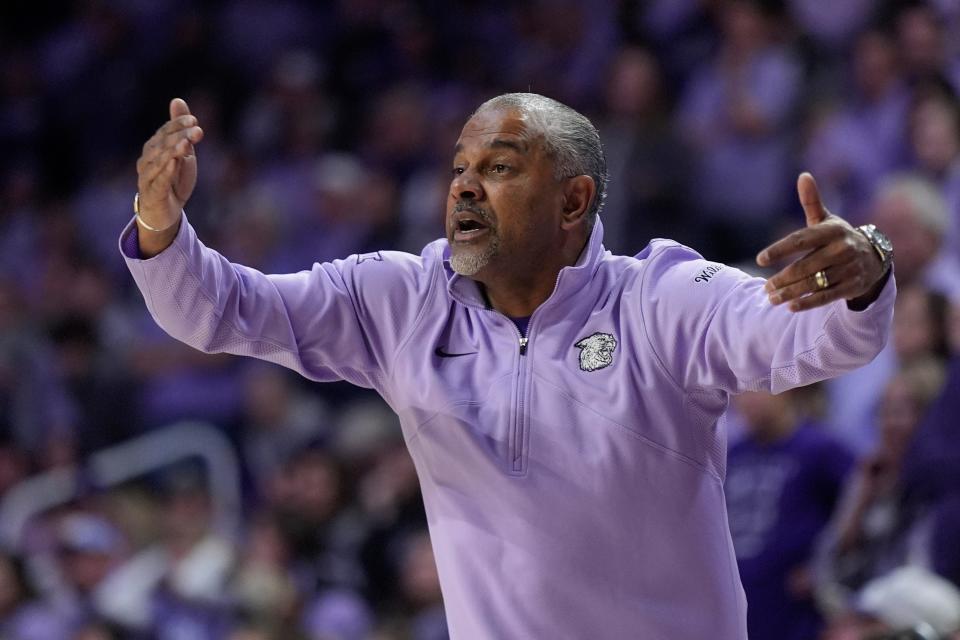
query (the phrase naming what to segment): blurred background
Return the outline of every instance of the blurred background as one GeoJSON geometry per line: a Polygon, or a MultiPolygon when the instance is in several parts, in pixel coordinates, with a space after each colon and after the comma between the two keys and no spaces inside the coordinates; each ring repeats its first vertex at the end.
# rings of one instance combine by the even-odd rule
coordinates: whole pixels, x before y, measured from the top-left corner
{"type": "Polygon", "coordinates": [[[199,184],[186,210],[204,241],[235,261],[275,273],[308,269],[312,263],[385,247],[415,252],[441,232],[452,147],[465,120],[481,101],[505,91],[535,91],[566,102],[589,116],[601,131],[612,178],[603,220],[608,249],[633,255],[658,235],[690,244],[708,258],[746,266],[769,240],[804,224],[793,186],[800,169],[815,173],[828,208],[856,224],[875,222],[894,240],[899,294],[893,340],[873,364],[838,381],[777,396],[750,394],[736,398],[728,420],[731,447],[726,487],[732,534],[748,599],[751,639],[949,638],[960,629],[960,128],[960,2],[845,0],[613,0],[491,3],[426,0],[80,0],[6,1],[0,5],[0,527],[0,638],[7,640],[434,640],[446,637],[441,598],[415,473],[393,414],[375,395],[341,384],[313,385],[280,368],[232,357],[203,355],[169,339],[153,324],[116,248],[119,232],[130,219],[140,147],[167,118],[170,98],[185,97],[203,127],[199,184]]]}

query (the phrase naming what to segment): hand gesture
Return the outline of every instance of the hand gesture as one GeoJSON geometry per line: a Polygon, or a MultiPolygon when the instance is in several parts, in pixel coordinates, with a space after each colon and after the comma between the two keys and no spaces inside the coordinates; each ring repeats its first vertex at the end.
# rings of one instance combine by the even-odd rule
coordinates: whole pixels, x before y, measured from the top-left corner
{"type": "Polygon", "coordinates": [[[822,306],[839,299],[851,301],[875,294],[875,289],[884,274],[883,261],[865,236],[843,219],[829,213],[823,205],[815,182],[811,174],[805,172],[799,176],[797,185],[799,197],[805,213],[807,227],[790,234],[761,251],[757,257],[758,265],[765,267],[792,256],[803,255],[768,279],[765,287],[771,303],[775,305],[789,303],[790,311],[800,311],[822,306]]]}
{"type": "MultiPolygon", "coordinates": [[[[196,117],[190,114],[189,108],[184,100],[177,98],[170,102],[170,118],[144,145],[142,154],[137,162],[139,201],[139,217],[143,223],[162,233],[173,228],[179,220],[181,211],[194,189],[197,178],[197,164],[193,146],[203,139],[203,130],[198,126],[196,117]]],[[[151,232],[141,224],[141,238],[151,232]]]]}

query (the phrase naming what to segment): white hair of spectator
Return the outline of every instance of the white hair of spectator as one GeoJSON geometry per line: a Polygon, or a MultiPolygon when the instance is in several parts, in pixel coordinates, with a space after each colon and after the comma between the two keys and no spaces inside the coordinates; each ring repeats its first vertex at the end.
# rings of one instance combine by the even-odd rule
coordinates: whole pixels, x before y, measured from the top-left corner
{"type": "Polygon", "coordinates": [[[483,103],[473,115],[489,109],[515,109],[521,112],[525,121],[534,132],[542,135],[545,149],[554,161],[554,176],[558,180],[581,175],[591,176],[596,186],[596,193],[587,214],[587,229],[592,228],[605,199],[608,176],[606,162],[598,132],[590,120],[575,110],[553,99],[535,93],[510,93],[495,97],[483,103]]]}
{"type": "Polygon", "coordinates": [[[940,191],[935,184],[920,175],[907,173],[894,175],[884,181],[879,190],[878,200],[883,201],[894,198],[903,198],[908,202],[917,221],[927,229],[940,237],[946,234],[949,223],[947,212],[947,204],[940,191]]]}

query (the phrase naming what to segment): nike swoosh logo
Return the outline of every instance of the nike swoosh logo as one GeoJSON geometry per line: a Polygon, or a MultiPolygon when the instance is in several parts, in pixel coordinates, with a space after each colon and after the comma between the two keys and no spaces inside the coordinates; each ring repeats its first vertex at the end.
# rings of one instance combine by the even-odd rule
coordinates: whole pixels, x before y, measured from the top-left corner
{"type": "Polygon", "coordinates": [[[442,358],[448,358],[457,357],[476,354],[477,352],[454,353],[450,353],[446,352],[442,346],[437,346],[434,352],[435,355],[442,358]]]}

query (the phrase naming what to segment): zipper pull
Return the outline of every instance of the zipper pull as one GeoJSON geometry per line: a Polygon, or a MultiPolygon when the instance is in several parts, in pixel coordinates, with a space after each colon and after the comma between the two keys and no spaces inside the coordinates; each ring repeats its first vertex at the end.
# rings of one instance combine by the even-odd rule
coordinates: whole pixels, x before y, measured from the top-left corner
{"type": "Polygon", "coordinates": [[[528,338],[524,336],[519,339],[520,351],[521,356],[526,354],[528,338]]]}

